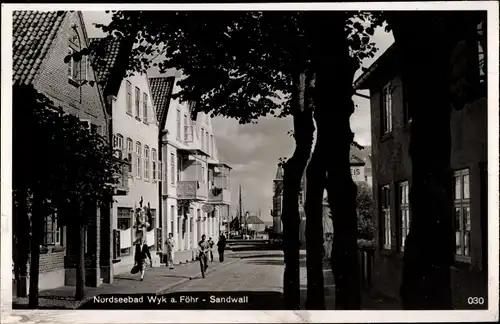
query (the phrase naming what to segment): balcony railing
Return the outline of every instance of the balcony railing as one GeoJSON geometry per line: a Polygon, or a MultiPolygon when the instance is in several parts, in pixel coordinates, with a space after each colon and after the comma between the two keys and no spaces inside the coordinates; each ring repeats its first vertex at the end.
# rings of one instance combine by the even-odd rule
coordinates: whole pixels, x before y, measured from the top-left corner
{"type": "Polygon", "coordinates": [[[199,181],[178,181],[177,186],[177,195],[178,199],[183,199],[202,200],[207,198],[207,184],[199,181]]]}
{"type": "Polygon", "coordinates": [[[214,203],[225,204],[230,204],[231,200],[231,192],[227,189],[223,189],[215,187],[213,188],[208,190],[208,202],[214,203]]]}

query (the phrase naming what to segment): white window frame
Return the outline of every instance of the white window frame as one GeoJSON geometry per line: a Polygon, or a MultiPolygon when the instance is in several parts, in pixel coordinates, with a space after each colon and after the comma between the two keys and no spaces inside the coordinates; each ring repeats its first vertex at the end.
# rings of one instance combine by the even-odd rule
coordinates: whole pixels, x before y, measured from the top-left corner
{"type": "Polygon", "coordinates": [[[409,181],[404,181],[399,183],[398,199],[399,203],[398,208],[399,208],[400,226],[400,251],[404,251],[405,241],[410,229],[410,213],[409,190],[409,181]]]}
{"type": "Polygon", "coordinates": [[[175,171],[176,157],[174,153],[170,153],[170,172],[171,178],[170,183],[172,186],[175,185],[176,179],[175,177],[176,173],[175,171]]]}
{"type": "Polygon", "coordinates": [[[143,122],[146,124],[148,124],[148,111],[149,107],[148,105],[149,97],[147,93],[145,92],[144,91],[142,95],[143,99],[143,122]]]}
{"type": "Polygon", "coordinates": [[[182,136],[181,131],[181,112],[180,108],[177,108],[176,113],[176,139],[179,141],[181,141],[182,136]]]}
{"type": "Polygon", "coordinates": [[[133,106],[132,100],[133,102],[132,95],[132,83],[128,80],[126,80],[126,113],[132,116],[133,111],[132,104],[133,106]]]}
{"type": "Polygon", "coordinates": [[[383,87],[382,92],[382,126],[383,134],[391,133],[393,129],[393,98],[392,99],[393,93],[393,88],[391,82],[389,82],[383,87]]]}
{"type": "Polygon", "coordinates": [[[123,154],[124,136],[119,133],[117,133],[113,135],[113,147],[116,152],[117,159],[118,158],[123,158],[123,154]]]}
{"type": "Polygon", "coordinates": [[[481,41],[485,41],[485,37],[484,33],[485,27],[485,21],[481,21],[477,26],[477,35],[478,39],[477,39],[478,61],[478,68],[479,80],[480,84],[485,82],[487,77],[486,72],[487,67],[485,63],[486,58],[486,54],[484,49],[482,45],[481,46],[481,41]]]}
{"type": "Polygon", "coordinates": [[[188,118],[187,114],[184,114],[183,120],[184,122],[184,142],[187,142],[188,140],[189,131],[188,128],[188,118]]]}
{"type": "Polygon", "coordinates": [[[145,145],[144,148],[144,179],[145,181],[149,181],[149,171],[150,155],[149,146],[145,145]]]}
{"type": "Polygon", "coordinates": [[[201,148],[204,152],[205,150],[205,142],[204,138],[205,134],[205,131],[203,127],[201,127],[201,148]]]}
{"type": "Polygon", "coordinates": [[[57,218],[57,214],[55,211],[53,215],[47,215],[44,220],[44,227],[43,246],[56,246],[61,245],[61,230],[58,225],[57,218]],[[51,243],[46,240],[48,232],[47,231],[47,224],[50,220],[52,223],[52,229],[51,231],[52,235],[52,239],[51,243]]]}
{"type": "Polygon", "coordinates": [[[131,138],[127,138],[126,141],[126,145],[127,145],[126,149],[127,153],[127,159],[129,164],[128,168],[129,172],[129,177],[133,177],[133,172],[134,156],[133,145],[133,141],[131,138]]]}
{"type": "Polygon", "coordinates": [[[454,172],[453,181],[454,216],[455,239],[456,241],[455,260],[470,263],[471,261],[471,205],[470,192],[470,174],[469,169],[462,169],[454,172]],[[468,215],[465,215],[465,210],[468,210],[468,215]]]}
{"type": "Polygon", "coordinates": [[[151,150],[152,172],[152,181],[155,182],[156,182],[159,177],[158,176],[158,157],[156,149],[152,148],[151,150]]]}
{"type": "Polygon", "coordinates": [[[205,184],[203,183],[207,182],[205,180],[206,177],[205,172],[205,166],[203,165],[201,165],[201,183],[205,184]]]}
{"type": "Polygon", "coordinates": [[[143,178],[142,177],[142,145],[140,142],[136,142],[136,177],[139,179],[143,178]]]}
{"type": "Polygon", "coordinates": [[[382,244],[384,249],[390,250],[392,247],[392,239],[391,216],[391,189],[389,184],[382,186],[381,195],[381,210],[383,225],[383,231],[384,235],[382,244]]]}

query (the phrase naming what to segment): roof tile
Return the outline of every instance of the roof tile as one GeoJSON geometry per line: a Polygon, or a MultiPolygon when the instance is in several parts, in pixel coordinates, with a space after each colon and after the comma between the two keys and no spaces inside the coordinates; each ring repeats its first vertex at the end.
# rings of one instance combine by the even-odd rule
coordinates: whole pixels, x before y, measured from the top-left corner
{"type": "Polygon", "coordinates": [[[157,116],[157,120],[163,123],[167,113],[168,113],[168,108],[175,78],[176,77],[149,77],[148,80],[152,97],[156,110],[157,116]]]}
{"type": "Polygon", "coordinates": [[[99,61],[94,62],[96,74],[103,87],[106,87],[112,76],[111,75],[117,61],[118,56],[120,51],[120,41],[115,38],[105,38],[92,38],[89,40],[94,46],[98,42],[102,42],[97,47],[98,52],[96,54],[100,57],[99,61]]]}
{"type": "Polygon", "coordinates": [[[32,82],[37,74],[45,57],[49,50],[52,43],[68,12],[66,11],[50,11],[46,12],[34,11],[13,11],[13,84],[28,84],[32,82]]]}

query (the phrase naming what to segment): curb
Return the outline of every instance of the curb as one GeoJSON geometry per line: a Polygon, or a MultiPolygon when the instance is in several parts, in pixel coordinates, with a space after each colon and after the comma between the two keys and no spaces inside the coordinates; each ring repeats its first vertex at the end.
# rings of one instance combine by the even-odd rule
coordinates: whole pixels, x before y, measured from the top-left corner
{"type": "MultiPolygon", "coordinates": [[[[185,278],[170,284],[163,287],[154,294],[158,295],[163,294],[167,292],[169,290],[175,287],[191,280],[190,278],[185,278]]],[[[226,262],[209,272],[213,272],[226,267],[240,260],[237,258],[233,259],[233,260],[226,262]]]]}

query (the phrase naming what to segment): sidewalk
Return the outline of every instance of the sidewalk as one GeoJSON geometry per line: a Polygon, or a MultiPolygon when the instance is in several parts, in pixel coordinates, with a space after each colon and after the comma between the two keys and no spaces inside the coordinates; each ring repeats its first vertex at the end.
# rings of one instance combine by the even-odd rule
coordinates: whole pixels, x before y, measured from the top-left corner
{"type": "MultiPolygon", "coordinates": [[[[195,261],[178,265],[174,269],[170,269],[163,264],[152,268],[148,268],[144,277],[144,281],[140,282],[140,274],[121,273],[115,276],[112,284],[103,284],[98,287],[85,287],[86,298],[81,301],[74,300],[75,287],[71,286],[63,286],[55,289],[42,291],[39,292],[39,309],[75,309],[95,296],[102,294],[126,294],[130,293],[141,294],[161,294],[174,287],[190,280],[196,280],[201,278],[200,267],[198,261],[195,261]]],[[[226,259],[224,263],[219,263],[217,253],[214,253],[214,262],[209,263],[209,267],[207,271],[207,275],[216,270],[227,266],[239,260],[239,258],[232,258],[231,253],[227,253],[226,259]]],[[[28,298],[13,298],[13,309],[27,308],[28,302],[28,298]]]]}

